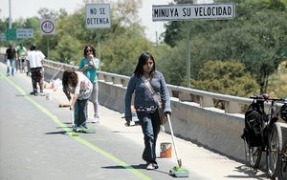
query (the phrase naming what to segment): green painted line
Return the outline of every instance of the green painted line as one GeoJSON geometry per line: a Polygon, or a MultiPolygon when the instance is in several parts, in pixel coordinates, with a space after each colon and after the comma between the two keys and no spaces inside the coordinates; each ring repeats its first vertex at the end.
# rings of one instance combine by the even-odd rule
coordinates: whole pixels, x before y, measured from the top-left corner
{"type": "Polygon", "coordinates": [[[51,120],[64,130],[66,133],[76,141],[84,145],[92,150],[97,153],[98,153],[112,161],[123,167],[132,173],[140,179],[145,180],[151,180],[153,179],[149,177],[134,168],[125,162],[116,157],[110,153],[92,144],[86,140],[80,137],[78,133],[72,132],[70,128],[65,124],[62,123],[57,116],[53,115],[49,110],[42,106],[34,100],[29,96],[26,96],[26,92],[19,86],[13,82],[10,78],[8,78],[2,73],[0,73],[0,75],[5,78],[3,79],[6,81],[18,90],[21,95],[32,104],[42,112],[52,119],[51,120]]]}

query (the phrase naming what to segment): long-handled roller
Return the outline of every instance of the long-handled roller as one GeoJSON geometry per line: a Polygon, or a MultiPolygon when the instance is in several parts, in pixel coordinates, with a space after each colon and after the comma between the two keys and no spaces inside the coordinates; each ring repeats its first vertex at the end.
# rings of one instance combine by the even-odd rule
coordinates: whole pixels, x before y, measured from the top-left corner
{"type": "Polygon", "coordinates": [[[189,171],[186,169],[182,168],[182,162],[180,158],[178,157],[177,148],[174,138],[173,130],[170,118],[170,116],[171,115],[167,114],[168,123],[169,125],[172,139],[172,143],[174,148],[175,153],[178,164],[178,166],[175,166],[169,171],[170,175],[177,177],[189,177],[189,171]]]}

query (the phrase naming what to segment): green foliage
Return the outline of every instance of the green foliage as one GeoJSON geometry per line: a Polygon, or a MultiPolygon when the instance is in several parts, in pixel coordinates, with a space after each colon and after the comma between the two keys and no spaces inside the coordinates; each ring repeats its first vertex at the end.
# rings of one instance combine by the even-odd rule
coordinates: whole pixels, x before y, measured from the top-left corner
{"type": "Polygon", "coordinates": [[[101,59],[102,68],[100,68],[104,71],[116,73],[130,76],[133,72],[137,62],[139,56],[142,52],[147,51],[152,53],[151,43],[149,42],[144,38],[138,38],[134,39],[129,37],[125,35],[121,35],[112,40],[106,42],[101,45],[101,50],[102,54],[101,59]]]}
{"type": "MultiPolygon", "coordinates": [[[[277,69],[278,65],[287,54],[286,48],[287,38],[287,25],[285,22],[287,18],[287,13],[284,9],[285,5],[278,0],[265,0],[264,2],[257,0],[242,0],[238,1],[234,1],[236,8],[236,18],[233,20],[209,21],[194,21],[182,22],[183,24],[179,26],[174,26],[174,22],[167,25],[165,40],[171,47],[178,46],[179,48],[180,41],[186,42],[187,37],[186,32],[187,28],[191,28],[191,68],[191,79],[200,80],[199,71],[207,60],[211,59],[225,61],[229,61],[233,59],[244,64],[247,69],[254,77],[259,85],[260,85],[261,93],[266,92],[268,85],[268,77],[277,69]]],[[[180,72],[184,72],[186,67],[178,71],[180,72]]],[[[231,2],[229,1],[215,1],[218,2],[231,2]]]]}
{"type": "Polygon", "coordinates": [[[82,46],[79,40],[69,35],[65,35],[61,37],[59,42],[58,43],[57,48],[56,50],[52,50],[50,54],[49,59],[52,59],[56,61],[68,64],[78,64],[75,62],[78,62],[81,58],[83,56],[81,51],[78,51],[78,49],[82,49],[82,46]]]}
{"type": "Polygon", "coordinates": [[[165,47],[163,47],[161,51],[161,55],[158,63],[157,66],[161,72],[165,75],[165,78],[167,82],[174,85],[178,85],[187,86],[186,75],[186,52],[187,48],[185,46],[184,42],[179,42],[181,43],[177,46],[173,48],[165,47]]]}
{"type": "Polygon", "coordinates": [[[230,62],[214,61],[209,61],[204,64],[203,68],[199,71],[199,80],[192,80],[191,84],[193,88],[205,90],[218,93],[234,95],[241,96],[247,96],[255,94],[258,94],[258,86],[256,82],[252,79],[250,73],[246,72],[246,70],[243,64],[238,62],[228,61],[230,62]]]}
{"type": "Polygon", "coordinates": [[[286,82],[287,76],[287,60],[286,60],[282,62],[281,62],[276,72],[269,77],[270,86],[268,86],[268,91],[267,89],[268,94],[272,97],[287,98],[287,80],[286,82]]]}

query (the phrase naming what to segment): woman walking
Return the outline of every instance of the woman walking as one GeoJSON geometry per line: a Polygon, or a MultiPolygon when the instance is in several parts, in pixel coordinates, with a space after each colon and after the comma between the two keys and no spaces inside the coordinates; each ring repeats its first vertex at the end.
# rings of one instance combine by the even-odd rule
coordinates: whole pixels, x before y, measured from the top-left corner
{"type": "Polygon", "coordinates": [[[129,81],[126,92],[125,97],[125,118],[128,124],[132,120],[131,105],[131,101],[133,93],[135,93],[134,102],[134,106],[136,110],[142,129],[144,136],[144,143],[145,147],[142,156],[143,160],[145,160],[147,164],[146,167],[147,170],[153,170],[159,168],[156,160],[156,144],[158,135],[160,131],[160,127],[161,123],[159,117],[158,109],[158,105],[155,101],[152,93],[148,87],[147,82],[152,89],[153,89],[154,93],[160,94],[162,104],[164,109],[164,113],[167,114],[167,113],[171,114],[170,97],[163,74],[156,70],[155,62],[153,57],[150,53],[144,52],[139,57],[137,65],[129,81]]]}

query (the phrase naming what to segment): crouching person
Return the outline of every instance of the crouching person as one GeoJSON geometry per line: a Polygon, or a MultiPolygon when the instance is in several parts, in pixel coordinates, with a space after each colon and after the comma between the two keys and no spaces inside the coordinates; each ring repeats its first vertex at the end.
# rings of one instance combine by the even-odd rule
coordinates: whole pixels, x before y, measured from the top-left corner
{"type": "Polygon", "coordinates": [[[87,101],[91,94],[93,89],[93,85],[90,81],[83,73],[69,70],[65,70],[63,74],[62,80],[63,90],[70,102],[70,107],[74,112],[74,125],[73,130],[76,131],[80,131],[81,128],[87,128],[86,124],[87,116],[87,101]],[[72,93],[72,98],[71,96],[72,93]]]}

